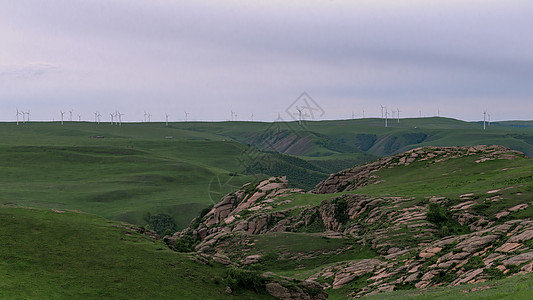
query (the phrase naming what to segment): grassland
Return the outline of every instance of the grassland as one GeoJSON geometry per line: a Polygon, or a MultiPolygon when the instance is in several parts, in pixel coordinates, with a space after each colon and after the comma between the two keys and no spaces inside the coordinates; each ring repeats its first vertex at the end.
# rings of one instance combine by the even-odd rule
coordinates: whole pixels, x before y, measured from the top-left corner
{"type": "Polygon", "coordinates": [[[236,291],[231,296],[225,292],[226,286],[223,282],[225,275],[225,268],[216,264],[211,266],[199,264],[191,260],[188,255],[177,253],[168,249],[165,244],[126,229],[118,224],[93,215],[70,212],[59,213],[47,210],[15,208],[0,206],[0,258],[0,298],[7,299],[155,299],[272,299],[266,295],[256,294],[246,291],[236,291]]]}
{"type": "Polygon", "coordinates": [[[423,118],[418,119],[402,119],[400,123],[391,122],[389,128],[384,128],[381,119],[372,119],[308,122],[302,128],[290,123],[231,122],[207,123],[202,122],[172,123],[167,128],[161,123],[124,124],[119,126],[81,122],[68,122],[62,126],[58,123],[28,123],[17,126],[13,123],[0,123],[0,190],[0,203],[42,208],[74,209],[96,214],[106,218],[144,225],[146,213],[171,215],[179,228],[184,228],[200,210],[216,202],[224,194],[247,182],[269,175],[286,176],[296,186],[308,189],[331,173],[386,155],[424,145],[503,144],[533,156],[533,136],[530,132],[531,122],[510,122],[494,123],[484,132],[479,124],[444,118],[423,118]],[[261,141],[269,138],[280,146],[279,150],[287,154],[276,154],[261,141]]]}

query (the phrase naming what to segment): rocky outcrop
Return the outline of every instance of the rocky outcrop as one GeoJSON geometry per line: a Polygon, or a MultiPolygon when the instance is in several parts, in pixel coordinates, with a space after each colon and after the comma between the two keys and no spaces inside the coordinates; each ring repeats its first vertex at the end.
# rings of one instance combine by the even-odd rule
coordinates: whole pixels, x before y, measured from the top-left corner
{"type": "MultiPolygon", "coordinates": [[[[356,281],[366,285],[349,296],[357,297],[390,291],[396,288],[422,288],[445,285],[455,285],[484,281],[500,274],[510,275],[514,272],[533,272],[533,222],[529,220],[509,220],[510,216],[531,209],[531,203],[506,202],[504,191],[513,187],[496,187],[486,191],[467,193],[450,198],[437,195],[422,197],[381,197],[355,194],[313,195],[308,203],[302,202],[304,191],[289,188],[285,178],[273,177],[254,186],[246,185],[234,193],[227,195],[204,216],[192,222],[189,228],[172,238],[176,239],[186,234],[197,240],[196,252],[225,265],[245,267],[261,265],[267,258],[293,262],[328,255],[344,255],[356,249],[366,249],[372,254],[363,259],[332,263],[308,277],[311,285],[322,291],[315,282],[322,282],[325,288],[340,289],[356,281]],[[267,250],[254,248],[255,243],[260,241],[259,235],[286,232],[285,236],[318,235],[326,241],[341,240],[347,242],[333,249],[320,249],[312,253],[301,251],[294,253],[281,247],[273,257],[267,250]],[[446,230],[428,216],[428,208],[436,203],[446,212],[447,225],[457,227],[455,232],[470,232],[463,234],[448,235],[452,228],[446,230]],[[491,217],[479,210],[479,206],[498,202],[498,210],[506,213],[491,217]]],[[[350,190],[380,181],[377,171],[384,168],[402,167],[419,162],[437,164],[456,157],[473,156],[472,163],[481,163],[497,159],[513,159],[525,155],[499,146],[477,146],[473,147],[428,147],[416,149],[332,175],[312,191],[319,194],[350,190]]],[[[324,294],[276,281],[268,284],[267,291],[280,299],[320,299],[324,294]]]]}
{"type": "Polygon", "coordinates": [[[313,281],[308,280],[303,282],[299,286],[285,282],[274,282],[266,284],[266,289],[269,294],[279,299],[284,300],[294,300],[298,299],[305,300],[323,300],[327,299],[328,295],[324,292],[323,287],[319,284],[313,281]]]}

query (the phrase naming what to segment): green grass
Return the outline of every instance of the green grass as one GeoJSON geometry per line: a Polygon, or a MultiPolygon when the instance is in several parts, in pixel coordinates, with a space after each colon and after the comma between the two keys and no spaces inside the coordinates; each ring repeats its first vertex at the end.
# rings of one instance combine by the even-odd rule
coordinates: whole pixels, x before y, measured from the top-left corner
{"type": "MultiPolygon", "coordinates": [[[[531,122],[499,122],[482,132],[480,124],[444,118],[401,119],[400,125],[392,121],[389,128],[383,127],[383,119],[370,119],[306,122],[303,128],[294,123],[228,122],[200,122],[172,123],[166,128],[163,123],[126,123],[121,126],[83,122],[67,122],[62,126],[58,123],[28,123],[17,126],[13,123],[0,123],[0,189],[4,192],[0,196],[0,203],[13,203],[29,207],[78,209],[109,218],[143,225],[142,216],[147,212],[154,214],[164,213],[172,215],[179,228],[184,228],[201,209],[217,201],[224,194],[245,183],[256,179],[256,172],[265,172],[269,175],[287,175],[296,186],[309,188],[332,173],[378,157],[424,145],[448,145],[503,144],[533,155],[533,136],[530,131],[531,122]],[[292,148],[286,144],[284,149],[293,156],[279,156],[251,151],[247,144],[259,146],[265,137],[279,133],[281,137],[293,137],[297,134],[307,142],[292,148]],[[273,162],[270,167],[251,170],[251,174],[243,175],[244,169],[258,159],[264,163],[273,162]],[[98,135],[105,138],[90,138],[98,135]],[[239,176],[231,177],[236,172],[239,176]]],[[[259,174],[260,179],[267,175],[259,174]]]]}
{"type": "Polygon", "coordinates": [[[336,262],[369,258],[373,258],[377,255],[369,248],[360,246],[350,239],[343,239],[325,238],[318,234],[298,233],[278,232],[259,235],[255,238],[254,252],[261,253],[266,257],[260,264],[267,270],[272,271],[280,275],[300,277],[308,271],[323,267],[336,262]]]}
{"type": "Polygon", "coordinates": [[[416,162],[408,166],[402,166],[389,169],[383,169],[375,173],[383,182],[358,189],[357,193],[385,196],[394,195],[392,196],[419,197],[437,195],[454,198],[467,193],[484,194],[489,197],[485,192],[496,189],[511,187],[516,187],[520,184],[530,184],[530,177],[533,171],[533,160],[522,158],[511,160],[498,160],[475,163],[476,157],[463,157],[440,163],[416,162]]]}
{"type": "Polygon", "coordinates": [[[243,290],[234,295],[226,294],[224,282],[217,282],[214,278],[225,278],[225,268],[217,265],[211,266],[199,264],[191,260],[189,256],[171,251],[161,242],[151,240],[147,237],[118,226],[114,223],[93,215],[69,212],[61,213],[49,211],[0,206],[0,258],[0,299],[100,299],[104,298],[121,299],[152,299],[156,298],[175,299],[271,299],[266,295],[259,295],[243,290]]]}
{"type": "MultiPolygon", "coordinates": [[[[418,300],[443,299],[448,299],[452,300],[459,299],[479,300],[506,299],[510,300],[519,299],[530,299],[533,292],[533,274],[527,274],[525,275],[518,275],[496,281],[490,281],[486,283],[470,285],[464,285],[453,287],[443,287],[418,290],[400,291],[396,291],[392,293],[382,294],[366,297],[366,299],[414,299],[418,300]]],[[[336,297],[330,293],[329,299],[346,299],[342,296],[336,297]]]]}

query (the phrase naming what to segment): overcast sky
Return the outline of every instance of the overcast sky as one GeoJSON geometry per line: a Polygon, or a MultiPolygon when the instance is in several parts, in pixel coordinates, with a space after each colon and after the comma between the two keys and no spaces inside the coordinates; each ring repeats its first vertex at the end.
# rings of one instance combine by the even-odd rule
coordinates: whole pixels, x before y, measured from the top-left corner
{"type": "Polygon", "coordinates": [[[366,117],[381,116],[380,105],[401,110],[401,116],[409,117],[441,115],[467,120],[483,119],[483,110],[487,110],[494,120],[515,119],[533,119],[533,1],[449,0],[322,0],[262,1],[194,0],[0,0],[0,120],[15,120],[17,109],[31,112],[33,120],[60,120],[60,111],[74,110],[74,119],[94,120],[94,111],[100,111],[103,120],[110,119],[109,113],[119,110],[127,121],[143,121],[144,111],[152,113],[152,121],[163,120],[167,112],[172,120],[184,120],[186,110],[194,120],[229,120],[234,110],[237,120],[256,120],[273,121],[279,116],[289,119],[286,109],[306,106],[293,102],[305,91],[315,102],[314,118],[322,119],[361,117],[364,109],[366,117]]]}

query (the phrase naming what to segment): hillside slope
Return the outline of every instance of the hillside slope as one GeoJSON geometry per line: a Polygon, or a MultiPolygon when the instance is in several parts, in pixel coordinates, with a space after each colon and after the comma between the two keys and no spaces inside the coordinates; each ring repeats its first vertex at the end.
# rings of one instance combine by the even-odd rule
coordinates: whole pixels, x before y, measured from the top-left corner
{"type": "Polygon", "coordinates": [[[386,158],[333,175],[315,188],[313,194],[290,188],[284,178],[272,178],[257,184],[244,185],[239,191],[226,196],[208,212],[194,221],[189,228],[171,238],[177,244],[187,236],[197,241],[196,250],[226,264],[272,272],[279,275],[319,282],[330,295],[363,296],[403,289],[419,289],[441,286],[453,286],[503,278],[516,273],[529,273],[533,271],[533,204],[529,198],[533,189],[533,163],[521,153],[501,146],[477,146],[473,147],[424,147],[386,158]]]}
{"type": "Polygon", "coordinates": [[[269,295],[256,293],[246,290],[237,290],[231,294],[226,292],[225,278],[227,273],[226,269],[217,264],[209,266],[194,261],[190,255],[173,252],[162,242],[140,233],[138,228],[127,225],[107,221],[99,217],[78,212],[55,210],[40,210],[0,206],[0,254],[1,258],[0,269],[0,298],[7,299],[155,299],[273,299],[269,295]]]}

